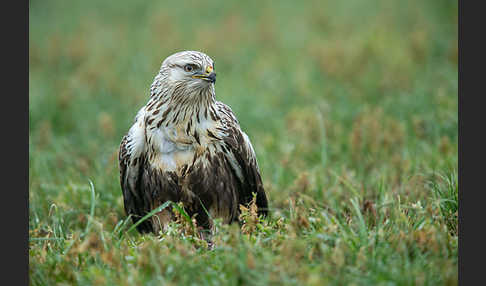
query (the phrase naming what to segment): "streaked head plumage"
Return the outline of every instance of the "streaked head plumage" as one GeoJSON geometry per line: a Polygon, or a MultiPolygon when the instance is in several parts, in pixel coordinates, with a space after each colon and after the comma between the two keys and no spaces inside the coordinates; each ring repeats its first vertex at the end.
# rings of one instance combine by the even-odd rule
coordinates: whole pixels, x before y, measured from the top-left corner
{"type": "Polygon", "coordinates": [[[160,69],[160,73],[169,84],[185,84],[188,88],[195,89],[206,88],[215,83],[216,78],[216,74],[214,70],[214,61],[207,55],[198,51],[182,51],[171,55],[164,60],[160,69]]]}
{"type": "Polygon", "coordinates": [[[201,112],[207,115],[207,111],[215,102],[215,89],[214,85],[216,78],[216,74],[214,70],[214,61],[204,53],[196,51],[183,51],[171,55],[164,60],[161,67],[152,84],[150,92],[151,96],[147,105],[147,111],[155,115],[165,117],[156,124],[162,124],[168,120],[174,124],[180,122],[184,122],[191,116],[201,117],[197,114],[201,112]]]}

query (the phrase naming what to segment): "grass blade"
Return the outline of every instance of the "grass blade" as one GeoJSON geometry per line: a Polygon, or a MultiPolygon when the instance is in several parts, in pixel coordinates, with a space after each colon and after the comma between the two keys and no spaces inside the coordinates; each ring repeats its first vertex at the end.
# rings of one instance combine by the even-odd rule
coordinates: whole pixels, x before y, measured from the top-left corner
{"type": "Polygon", "coordinates": [[[165,203],[158,207],[154,209],[139,220],[129,228],[126,232],[129,232],[136,228],[137,226],[155,214],[163,210],[169,206],[171,203],[172,205],[172,201],[166,201],[165,203]]]}

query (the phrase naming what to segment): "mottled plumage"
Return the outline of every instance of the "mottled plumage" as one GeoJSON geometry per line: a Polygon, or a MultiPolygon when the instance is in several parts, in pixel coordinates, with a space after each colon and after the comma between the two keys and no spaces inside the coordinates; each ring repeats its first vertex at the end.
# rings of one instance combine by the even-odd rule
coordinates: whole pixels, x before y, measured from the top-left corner
{"type": "MultiPolygon", "coordinates": [[[[212,218],[222,218],[225,223],[238,222],[239,204],[247,205],[252,200],[252,193],[257,193],[256,202],[260,214],[266,215],[268,206],[254,150],[247,135],[241,130],[238,121],[229,106],[215,100],[215,85],[214,61],[202,52],[184,51],[170,56],[163,62],[160,71],[156,76],[150,90],[151,94],[147,105],[140,109],[127,135],[123,137],[119,152],[120,180],[123,193],[126,213],[132,215],[134,222],[168,200],[175,202],[182,202],[189,215],[196,215],[197,224],[204,229],[211,229],[212,223],[206,209],[212,218]]],[[[138,225],[138,231],[158,233],[174,216],[168,209],[138,225]]]]}

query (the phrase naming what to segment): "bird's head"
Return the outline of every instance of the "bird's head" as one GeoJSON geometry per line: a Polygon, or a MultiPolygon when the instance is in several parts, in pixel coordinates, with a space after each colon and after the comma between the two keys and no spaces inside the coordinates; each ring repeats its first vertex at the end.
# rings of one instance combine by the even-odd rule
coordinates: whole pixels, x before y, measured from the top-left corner
{"type": "Polygon", "coordinates": [[[183,51],[174,54],[168,57],[163,61],[160,72],[161,75],[167,85],[174,87],[186,93],[191,93],[196,91],[201,92],[199,91],[214,89],[214,84],[216,80],[216,74],[214,71],[214,61],[204,53],[196,51],[183,51]]]}

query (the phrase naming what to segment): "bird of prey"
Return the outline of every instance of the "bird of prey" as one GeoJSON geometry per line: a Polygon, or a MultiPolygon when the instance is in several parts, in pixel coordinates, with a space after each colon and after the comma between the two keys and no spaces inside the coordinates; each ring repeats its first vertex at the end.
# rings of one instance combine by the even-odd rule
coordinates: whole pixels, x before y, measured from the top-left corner
{"type": "MultiPolygon", "coordinates": [[[[166,201],[181,202],[189,216],[194,216],[200,229],[209,230],[213,227],[212,218],[221,218],[224,224],[239,221],[240,204],[247,206],[251,201],[255,192],[258,215],[267,216],[268,204],[254,150],[248,137],[241,129],[238,121],[230,107],[215,99],[215,88],[216,74],[214,70],[214,61],[204,53],[195,51],[183,51],[173,54],[165,59],[151,86],[149,102],[140,109],[135,118],[135,122],[121,141],[119,152],[120,182],[123,194],[125,211],[135,222],[166,201]]],[[[167,224],[175,218],[172,211],[167,208],[137,226],[140,233],[165,231],[167,224]]]]}

